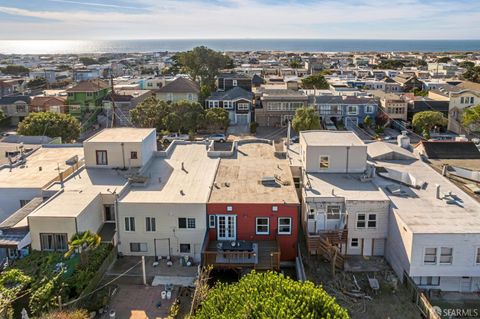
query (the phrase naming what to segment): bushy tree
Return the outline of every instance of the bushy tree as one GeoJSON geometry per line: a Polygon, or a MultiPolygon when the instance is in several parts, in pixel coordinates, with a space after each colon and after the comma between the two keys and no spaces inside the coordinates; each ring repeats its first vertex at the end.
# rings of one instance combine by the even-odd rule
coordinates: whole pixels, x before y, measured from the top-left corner
{"type": "Polygon", "coordinates": [[[292,126],[295,131],[299,132],[308,130],[321,129],[320,118],[316,111],[313,107],[302,107],[297,109],[294,117],[292,121],[292,126]]]}
{"type": "Polygon", "coordinates": [[[426,111],[417,113],[413,116],[412,123],[413,127],[415,128],[417,132],[420,132],[425,135],[431,131],[433,127],[438,126],[444,126],[447,124],[447,120],[441,112],[433,111],[426,111]]]}
{"type": "Polygon", "coordinates": [[[272,272],[260,273],[254,271],[244,277],[237,283],[231,284],[219,283],[211,290],[194,317],[198,319],[235,318],[316,318],[349,319],[348,312],[336,303],[334,298],[329,295],[320,287],[315,285],[311,282],[300,282],[280,274],[272,272]]]}
{"type": "Polygon", "coordinates": [[[442,58],[438,58],[437,61],[439,63],[447,63],[451,61],[451,58],[449,57],[440,57],[442,58]]]}
{"type": "Polygon", "coordinates": [[[458,66],[459,66],[463,68],[468,69],[473,68],[475,65],[475,63],[471,61],[463,61],[458,64],[458,66]]]}
{"type": "Polygon", "coordinates": [[[328,89],[329,85],[323,74],[315,74],[317,75],[312,75],[302,79],[302,87],[305,89],[328,89]]]}
{"type": "Polygon", "coordinates": [[[36,113],[30,113],[23,121],[19,123],[17,132],[22,135],[35,136],[48,136],[53,138],[57,137],[61,137],[63,141],[68,143],[72,142],[78,138],[80,134],[80,122],[72,116],[68,114],[49,112],[38,112],[36,113]]]}
{"type": "Polygon", "coordinates": [[[31,89],[37,89],[46,87],[47,83],[46,79],[43,77],[39,77],[32,80],[31,80],[27,83],[27,87],[31,89]]]}
{"type": "Polygon", "coordinates": [[[205,115],[205,122],[207,127],[214,130],[225,129],[228,127],[230,121],[229,120],[228,111],[222,108],[210,108],[212,109],[208,109],[205,115]]]}
{"type": "Polygon", "coordinates": [[[199,81],[201,85],[205,85],[213,90],[215,86],[215,78],[220,72],[220,70],[233,67],[233,63],[230,57],[220,52],[215,51],[204,46],[199,46],[189,51],[177,53],[172,59],[174,61],[174,65],[170,68],[173,72],[177,70],[188,73],[193,81],[199,81]]]}
{"type": "Polygon", "coordinates": [[[147,128],[156,128],[158,132],[163,129],[163,125],[162,120],[170,111],[170,106],[164,101],[160,101],[154,97],[150,97],[144,101],[131,110],[130,111],[130,115],[133,123],[136,127],[147,128]]]}
{"type": "Polygon", "coordinates": [[[467,69],[465,73],[462,74],[463,78],[469,81],[477,83],[480,83],[480,66],[477,66],[467,69]]]}
{"type": "Polygon", "coordinates": [[[6,67],[2,68],[0,68],[0,71],[5,74],[17,76],[22,75],[26,75],[29,73],[29,69],[28,68],[21,65],[7,65],[6,67]]]}
{"type": "Polygon", "coordinates": [[[83,264],[87,262],[87,254],[86,254],[89,250],[97,248],[101,244],[101,239],[99,235],[95,233],[88,231],[83,232],[75,234],[71,239],[68,244],[70,249],[65,253],[65,258],[69,258],[73,253],[78,252],[80,255],[80,259],[83,264]]]}
{"type": "Polygon", "coordinates": [[[462,124],[466,127],[468,127],[475,131],[480,129],[480,104],[475,106],[468,108],[464,110],[462,120],[462,124]]]}

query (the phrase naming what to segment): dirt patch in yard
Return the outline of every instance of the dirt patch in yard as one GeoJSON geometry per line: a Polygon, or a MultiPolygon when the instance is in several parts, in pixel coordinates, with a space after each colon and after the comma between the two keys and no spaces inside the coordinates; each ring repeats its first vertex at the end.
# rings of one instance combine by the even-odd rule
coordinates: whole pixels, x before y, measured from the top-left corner
{"type": "Polygon", "coordinates": [[[349,310],[350,315],[352,319],[415,319],[422,318],[419,310],[410,299],[410,295],[407,290],[398,280],[390,269],[377,272],[343,272],[337,269],[333,277],[331,264],[320,256],[308,256],[303,239],[301,249],[306,276],[311,281],[317,284],[321,284],[328,293],[336,297],[338,303],[342,306],[349,310]],[[370,288],[368,278],[374,278],[378,280],[380,288],[376,291],[370,288]]]}

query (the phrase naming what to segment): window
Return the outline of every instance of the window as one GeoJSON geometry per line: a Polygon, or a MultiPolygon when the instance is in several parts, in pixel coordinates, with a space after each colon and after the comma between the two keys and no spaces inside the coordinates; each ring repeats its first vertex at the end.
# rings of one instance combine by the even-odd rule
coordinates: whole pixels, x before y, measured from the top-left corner
{"type": "Polygon", "coordinates": [[[193,99],[193,94],[192,93],[188,93],[188,96],[187,97],[189,101],[192,101],[193,99]]]}
{"type": "Polygon", "coordinates": [[[108,165],[107,151],[103,150],[97,150],[96,153],[96,164],[99,165],[108,165]]]}
{"type": "Polygon", "coordinates": [[[340,218],[340,206],[328,206],[327,209],[327,219],[335,220],[339,220],[340,218]]]}
{"type": "Polygon", "coordinates": [[[238,84],[238,81],[237,80],[233,80],[232,83],[232,84],[235,88],[238,84]]]}
{"type": "Polygon", "coordinates": [[[436,264],[437,260],[437,249],[435,248],[425,248],[424,263],[425,264],[436,264]]]}
{"type": "Polygon", "coordinates": [[[278,210],[278,206],[272,206],[272,210],[273,212],[277,212],[278,210]]]}
{"type": "Polygon", "coordinates": [[[372,105],[367,105],[365,108],[365,113],[369,114],[373,113],[374,109],[372,105]]]}
{"type": "Polygon", "coordinates": [[[173,101],[173,93],[167,93],[167,100],[169,101],[173,101]]]}
{"type": "Polygon", "coordinates": [[[147,243],[130,243],[130,251],[133,252],[147,252],[147,243]]]}
{"type": "Polygon", "coordinates": [[[441,247],[440,250],[440,261],[439,259],[440,264],[452,264],[453,258],[453,248],[443,247],[441,247]]]}
{"type": "Polygon", "coordinates": [[[278,218],[278,234],[281,234],[290,235],[292,230],[292,219],[290,218],[278,218]]]}
{"type": "Polygon", "coordinates": [[[238,110],[249,110],[250,105],[248,104],[250,103],[238,103],[237,106],[238,110]]]}
{"type": "Polygon", "coordinates": [[[474,97],[470,97],[470,103],[473,104],[474,102],[474,97]]]}
{"type": "Polygon", "coordinates": [[[41,250],[44,251],[66,251],[68,248],[68,243],[67,234],[63,233],[40,233],[40,238],[41,250]]]}
{"type": "Polygon", "coordinates": [[[178,227],[181,229],[194,229],[195,227],[195,218],[178,218],[178,227]]]}
{"type": "Polygon", "coordinates": [[[477,248],[476,249],[476,264],[480,264],[480,247],[479,247],[477,248]]]}
{"type": "Polygon", "coordinates": [[[464,97],[461,97],[460,102],[462,104],[464,104],[464,97]]]}
{"type": "Polygon", "coordinates": [[[90,97],[93,96],[93,92],[86,92],[86,96],[90,97]]]}
{"type": "Polygon", "coordinates": [[[233,102],[231,101],[223,101],[223,108],[226,109],[231,109],[233,106],[233,102]]]}
{"type": "Polygon", "coordinates": [[[226,212],[232,212],[233,211],[233,207],[231,206],[227,206],[226,210],[228,211],[226,212]]]}
{"type": "Polygon", "coordinates": [[[376,214],[369,214],[368,217],[368,228],[376,228],[376,214]]]}
{"type": "Polygon", "coordinates": [[[133,159],[138,159],[138,153],[136,151],[132,151],[130,154],[130,158],[133,159]]]}
{"type": "Polygon", "coordinates": [[[347,108],[347,113],[350,115],[354,115],[358,114],[357,106],[353,105],[349,105],[347,108]]]}
{"type": "Polygon", "coordinates": [[[135,231],[135,218],[133,217],[125,217],[125,231],[135,231]]]}
{"type": "Polygon", "coordinates": [[[365,217],[366,217],[364,213],[358,213],[357,216],[356,227],[359,228],[365,228],[366,224],[365,221],[365,217]]]}
{"type": "Polygon", "coordinates": [[[422,286],[439,286],[440,284],[440,277],[434,276],[426,276],[424,277],[420,277],[420,280],[419,285],[422,286]]]}
{"type": "Polygon", "coordinates": [[[25,113],[26,111],[26,106],[24,105],[16,105],[16,112],[19,113],[25,113]]]}
{"type": "Polygon", "coordinates": [[[329,156],[320,156],[320,169],[328,169],[329,167],[329,156]]]}
{"type": "Polygon", "coordinates": [[[259,235],[268,235],[269,233],[269,218],[265,217],[257,217],[256,220],[256,234],[259,235]]]}
{"type": "Polygon", "coordinates": [[[357,238],[351,238],[350,245],[350,247],[354,248],[359,247],[359,239],[357,238]]]}
{"type": "Polygon", "coordinates": [[[151,217],[146,217],[146,231],[148,232],[152,232],[156,231],[156,222],[155,218],[151,217]]]}
{"type": "Polygon", "coordinates": [[[209,215],[209,228],[215,228],[216,224],[215,219],[216,221],[216,216],[214,215],[209,215]]]}
{"type": "Polygon", "coordinates": [[[181,243],[180,246],[180,253],[189,253],[191,252],[191,248],[190,244],[181,243]]]}

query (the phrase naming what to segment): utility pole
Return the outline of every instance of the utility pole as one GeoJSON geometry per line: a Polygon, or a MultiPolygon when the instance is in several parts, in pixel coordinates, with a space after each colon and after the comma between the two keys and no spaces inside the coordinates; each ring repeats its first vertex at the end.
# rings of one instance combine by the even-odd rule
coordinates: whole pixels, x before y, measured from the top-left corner
{"type": "Polygon", "coordinates": [[[143,281],[144,285],[147,285],[146,276],[146,271],[145,260],[145,256],[142,256],[142,265],[143,281]]]}
{"type": "Polygon", "coordinates": [[[113,77],[113,71],[114,70],[110,69],[110,75],[111,93],[110,93],[112,104],[112,118],[111,127],[114,128],[115,126],[115,120],[116,112],[115,99],[114,94],[115,96],[113,77]]]}

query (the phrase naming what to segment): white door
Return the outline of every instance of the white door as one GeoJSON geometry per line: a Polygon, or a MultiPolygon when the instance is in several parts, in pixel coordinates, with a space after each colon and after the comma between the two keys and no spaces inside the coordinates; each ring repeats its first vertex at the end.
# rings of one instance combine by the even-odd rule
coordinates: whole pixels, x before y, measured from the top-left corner
{"type": "Polygon", "coordinates": [[[235,240],[236,238],[236,216],[234,215],[218,215],[217,218],[217,239],[220,240],[235,240]]]}
{"type": "Polygon", "coordinates": [[[385,239],[381,238],[383,239],[374,239],[373,241],[373,245],[372,252],[373,256],[384,256],[385,246],[385,239]]]}

